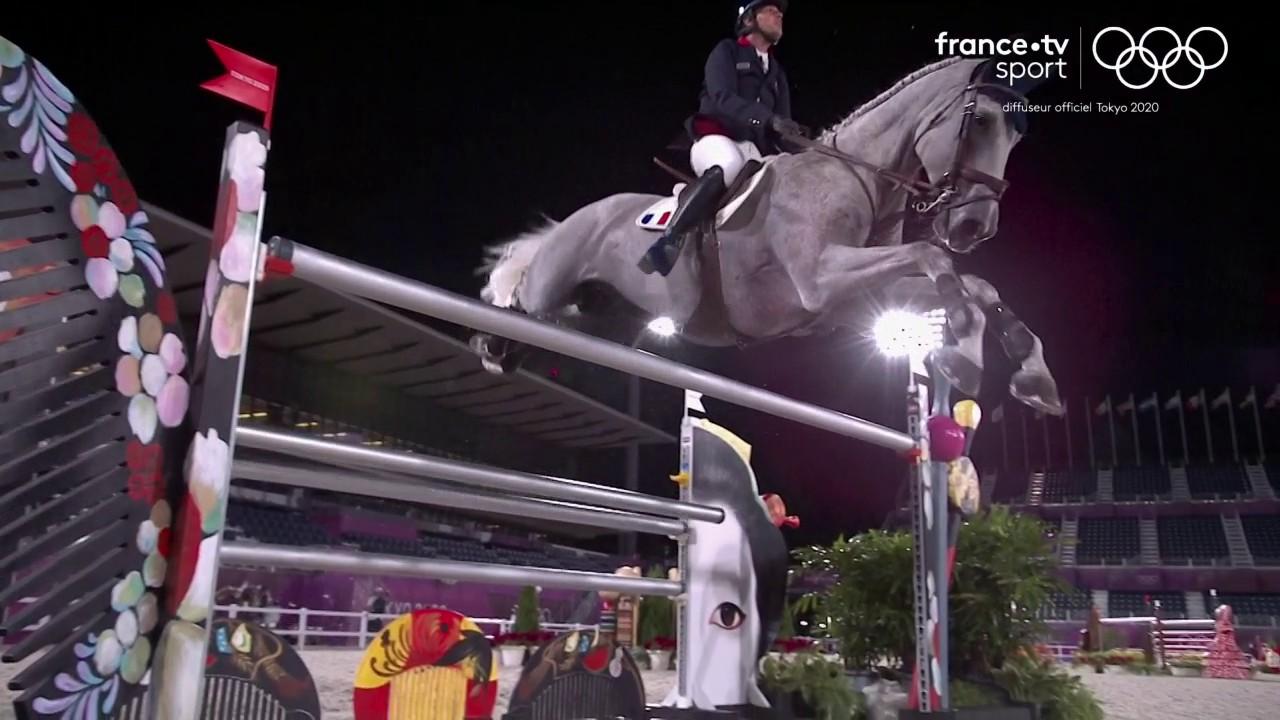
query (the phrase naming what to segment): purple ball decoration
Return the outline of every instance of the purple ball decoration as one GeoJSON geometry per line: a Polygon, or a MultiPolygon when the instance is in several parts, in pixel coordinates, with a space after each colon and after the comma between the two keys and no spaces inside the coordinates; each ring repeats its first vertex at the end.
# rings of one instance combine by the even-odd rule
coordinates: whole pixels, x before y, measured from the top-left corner
{"type": "Polygon", "coordinates": [[[930,460],[947,463],[962,456],[964,452],[965,442],[965,429],[951,417],[944,415],[937,415],[930,418],[927,423],[930,441],[930,460]]]}

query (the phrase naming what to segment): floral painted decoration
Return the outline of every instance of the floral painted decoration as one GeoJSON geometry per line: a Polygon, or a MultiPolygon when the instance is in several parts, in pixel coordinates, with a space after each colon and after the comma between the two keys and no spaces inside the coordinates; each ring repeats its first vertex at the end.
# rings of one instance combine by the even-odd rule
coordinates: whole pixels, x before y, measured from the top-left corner
{"type": "Polygon", "coordinates": [[[114,337],[120,353],[115,360],[113,389],[127,400],[128,437],[123,448],[130,499],[150,509],[133,534],[137,564],[110,588],[111,623],[79,638],[74,647],[75,666],[58,673],[30,707],[44,716],[75,720],[114,716],[145,689],[158,637],[167,618],[161,600],[168,570],[173,510],[166,492],[165,447],[181,440],[173,431],[184,423],[189,407],[188,362],[176,305],[166,283],[166,267],[137,194],[108,143],[72,93],[47,67],[11,42],[0,37],[0,115],[9,127],[22,131],[17,149],[37,178],[50,180],[71,196],[66,204],[70,224],[79,232],[85,281],[95,297],[107,304],[119,301],[124,309],[114,337]]]}

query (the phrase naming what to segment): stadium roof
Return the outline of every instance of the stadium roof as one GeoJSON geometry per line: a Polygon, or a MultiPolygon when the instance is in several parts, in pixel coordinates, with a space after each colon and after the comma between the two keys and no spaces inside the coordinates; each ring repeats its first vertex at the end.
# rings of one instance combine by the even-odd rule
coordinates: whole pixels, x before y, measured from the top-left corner
{"type": "MultiPolygon", "coordinates": [[[[676,442],[674,436],[573,390],[523,370],[501,376],[488,373],[464,342],[376,303],[331,291],[295,278],[274,278],[257,289],[250,336],[249,363],[253,366],[255,353],[278,356],[363,377],[414,402],[427,401],[526,437],[535,442],[577,450],[617,447],[633,442],[647,444],[676,442]]],[[[207,269],[211,231],[156,206],[144,203],[154,234],[165,257],[171,286],[184,322],[195,327],[207,269]]]]}

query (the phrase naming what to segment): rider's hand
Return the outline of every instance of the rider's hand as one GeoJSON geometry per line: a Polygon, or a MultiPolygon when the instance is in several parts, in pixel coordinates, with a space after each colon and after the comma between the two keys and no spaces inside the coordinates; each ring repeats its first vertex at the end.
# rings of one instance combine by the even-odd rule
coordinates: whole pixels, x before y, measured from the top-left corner
{"type": "Polygon", "coordinates": [[[788,118],[776,115],[770,119],[769,127],[783,137],[790,136],[808,137],[809,133],[809,129],[788,118]]]}

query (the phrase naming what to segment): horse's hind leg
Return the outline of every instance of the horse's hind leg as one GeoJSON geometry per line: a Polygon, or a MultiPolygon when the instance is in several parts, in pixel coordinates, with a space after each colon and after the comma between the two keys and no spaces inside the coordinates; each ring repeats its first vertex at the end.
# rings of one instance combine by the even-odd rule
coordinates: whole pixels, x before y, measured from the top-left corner
{"type": "MultiPolygon", "coordinates": [[[[537,249],[520,273],[520,280],[502,299],[496,299],[494,304],[527,314],[538,319],[558,323],[572,319],[572,313],[567,313],[574,291],[581,282],[581,271],[588,259],[583,257],[582,246],[591,236],[593,228],[584,221],[586,215],[579,213],[544,231],[537,249]]],[[[486,333],[476,333],[470,340],[471,347],[481,359],[486,370],[495,373],[507,373],[515,371],[527,356],[530,348],[523,343],[486,333]]]]}
{"type": "Polygon", "coordinates": [[[1042,341],[1002,302],[998,293],[990,283],[976,276],[966,274],[963,278],[966,289],[978,300],[987,316],[992,331],[1009,358],[1020,366],[1011,378],[1010,393],[1020,401],[1034,408],[1053,415],[1061,415],[1063,410],[1055,381],[1044,359],[1042,341]]]}

